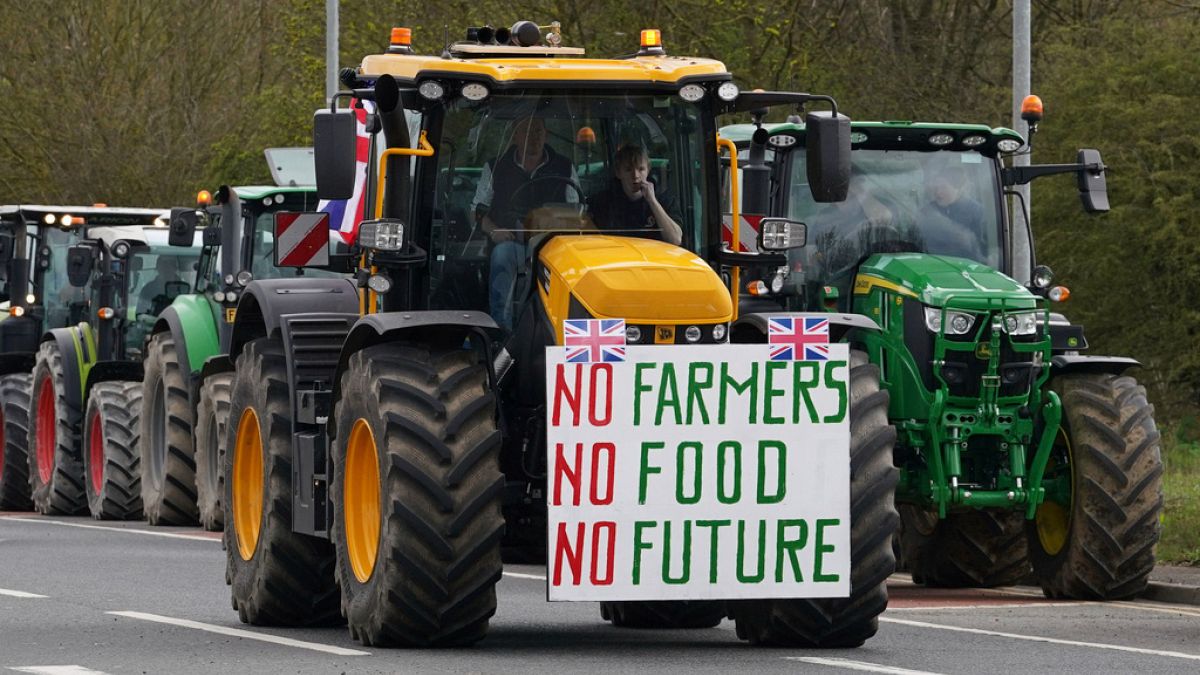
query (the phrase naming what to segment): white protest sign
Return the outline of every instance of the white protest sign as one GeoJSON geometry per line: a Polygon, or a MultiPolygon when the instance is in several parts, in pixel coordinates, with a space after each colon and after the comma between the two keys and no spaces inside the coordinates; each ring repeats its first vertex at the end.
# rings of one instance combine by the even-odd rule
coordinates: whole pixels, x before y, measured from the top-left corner
{"type": "Polygon", "coordinates": [[[594,361],[573,347],[548,347],[546,363],[547,421],[548,583],[550,600],[633,600],[846,597],[850,592],[849,447],[849,346],[829,343],[817,355],[794,349],[811,360],[790,360],[797,355],[766,344],[619,347],[594,361]]]}

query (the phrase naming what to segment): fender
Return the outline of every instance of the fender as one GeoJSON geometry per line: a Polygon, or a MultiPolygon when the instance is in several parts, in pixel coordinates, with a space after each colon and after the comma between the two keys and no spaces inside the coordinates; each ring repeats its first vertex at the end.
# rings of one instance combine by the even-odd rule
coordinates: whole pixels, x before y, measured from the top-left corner
{"type": "Polygon", "coordinates": [[[83,403],[86,404],[93,386],[101,382],[112,381],[120,381],[141,382],[144,375],[142,362],[118,361],[101,361],[93,364],[88,370],[85,382],[83,403]]]}
{"type": "Polygon", "coordinates": [[[8,356],[12,354],[26,353],[33,354],[37,351],[41,329],[39,321],[29,316],[7,316],[0,324],[0,353],[5,354],[0,359],[0,374],[6,374],[12,372],[20,372],[9,369],[8,356]]]}
{"type": "Polygon", "coordinates": [[[1052,358],[1051,365],[1051,378],[1062,375],[1083,373],[1088,374],[1095,374],[1099,373],[1119,375],[1129,368],[1134,367],[1139,367],[1143,364],[1134,359],[1125,357],[1068,355],[1057,355],[1052,358]]]}
{"type": "Polygon", "coordinates": [[[0,353],[0,376],[18,373],[30,373],[34,368],[36,357],[34,352],[8,352],[0,353]]]}
{"type": "Polygon", "coordinates": [[[55,342],[62,358],[65,384],[64,395],[68,404],[82,411],[86,393],[84,388],[89,370],[96,360],[96,350],[95,339],[89,324],[82,323],[75,326],[53,329],[44,334],[42,342],[55,342]]]}
{"type": "Polygon", "coordinates": [[[757,342],[760,336],[765,336],[768,331],[768,319],[774,317],[790,317],[794,318],[815,317],[828,319],[830,323],[830,342],[839,342],[851,329],[880,332],[879,326],[869,318],[860,315],[820,312],[781,312],[751,313],[740,316],[731,326],[730,342],[757,342]]]}
{"type": "Polygon", "coordinates": [[[1049,330],[1052,340],[1052,349],[1055,354],[1060,354],[1064,352],[1076,352],[1088,349],[1088,343],[1084,334],[1084,329],[1082,325],[1071,323],[1063,314],[1051,312],[1049,316],[1049,330]]]}
{"type": "Polygon", "coordinates": [[[217,354],[206,360],[200,369],[197,380],[201,382],[212,375],[224,372],[233,372],[235,368],[233,363],[229,356],[224,354],[217,354]]]}
{"type": "Polygon", "coordinates": [[[229,350],[229,359],[234,362],[246,344],[255,338],[276,335],[280,329],[280,316],[287,314],[312,314],[316,313],[359,314],[359,300],[357,286],[350,279],[310,278],[295,278],[271,279],[250,282],[239,300],[229,350]]]}
{"type": "Polygon", "coordinates": [[[354,324],[344,342],[338,362],[336,384],[340,379],[340,374],[345,369],[352,354],[375,344],[393,341],[399,338],[436,329],[458,329],[464,334],[475,334],[484,338],[490,355],[490,342],[501,337],[502,332],[490,315],[480,311],[436,310],[405,312],[389,312],[364,316],[354,324]]]}
{"type": "Polygon", "coordinates": [[[205,361],[219,352],[218,332],[215,319],[208,299],[198,294],[190,294],[177,297],[159,316],[151,334],[156,334],[169,330],[177,346],[177,351],[183,370],[194,378],[205,361]]]}

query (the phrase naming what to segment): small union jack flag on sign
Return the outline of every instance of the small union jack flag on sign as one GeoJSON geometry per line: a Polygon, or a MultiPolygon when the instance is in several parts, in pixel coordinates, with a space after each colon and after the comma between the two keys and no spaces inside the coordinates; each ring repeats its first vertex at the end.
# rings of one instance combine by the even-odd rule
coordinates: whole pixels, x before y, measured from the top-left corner
{"type": "Polygon", "coordinates": [[[829,359],[829,322],[827,318],[817,317],[769,317],[770,360],[790,360],[823,361],[829,359]]]}
{"type": "Polygon", "coordinates": [[[563,321],[564,343],[566,350],[565,361],[570,362],[582,363],[597,362],[623,362],[626,356],[626,332],[624,319],[569,319],[563,321]]]}

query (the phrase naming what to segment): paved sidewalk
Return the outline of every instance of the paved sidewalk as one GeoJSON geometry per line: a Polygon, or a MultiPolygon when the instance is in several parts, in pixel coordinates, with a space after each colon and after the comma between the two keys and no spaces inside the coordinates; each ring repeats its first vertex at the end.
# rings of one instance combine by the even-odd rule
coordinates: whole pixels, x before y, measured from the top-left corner
{"type": "Polygon", "coordinates": [[[1141,597],[1148,600],[1181,604],[1200,605],[1200,567],[1173,565],[1158,565],[1151,574],[1149,585],[1141,597]]]}

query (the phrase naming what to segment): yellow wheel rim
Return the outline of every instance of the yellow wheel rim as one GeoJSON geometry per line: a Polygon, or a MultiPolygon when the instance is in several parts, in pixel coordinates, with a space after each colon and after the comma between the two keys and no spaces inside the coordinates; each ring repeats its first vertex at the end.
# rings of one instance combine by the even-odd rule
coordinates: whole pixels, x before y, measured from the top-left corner
{"type": "Polygon", "coordinates": [[[259,419],[255,410],[248,406],[241,415],[234,450],[232,484],[232,508],[234,519],[234,527],[239,553],[243,560],[250,561],[256,550],[261,528],[264,490],[263,447],[259,419]]]}
{"type": "MultiPolygon", "coordinates": [[[[1035,526],[1042,549],[1048,555],[1057,555],[1064,547],[1068,539],[1070,523],[1070,515],[1075,489],[1074,481],[1073,458],[1069,440],[1064,431],[1060,428],[1057,442],[1066,453],[1068,468],[1071,472],[1071,485],[1070,496],[1066,505],[1057,502],[1045,501],[1038,506],[1035,519],[1035,526]]],[[[1058,463],[1053,455],[1047,465],[1047,471],[1058,463]]]]}
{"type": "Polygon", "coordinates": [[[354,424],[348,439],[343,484],[344,488],[343,517],[350,565],[355,577],[360,583],[364,583],[371,577],[377,558],[381,526],[380,487],[377,446],[370,425],[365,419],[359,418],[354,424]]]}

